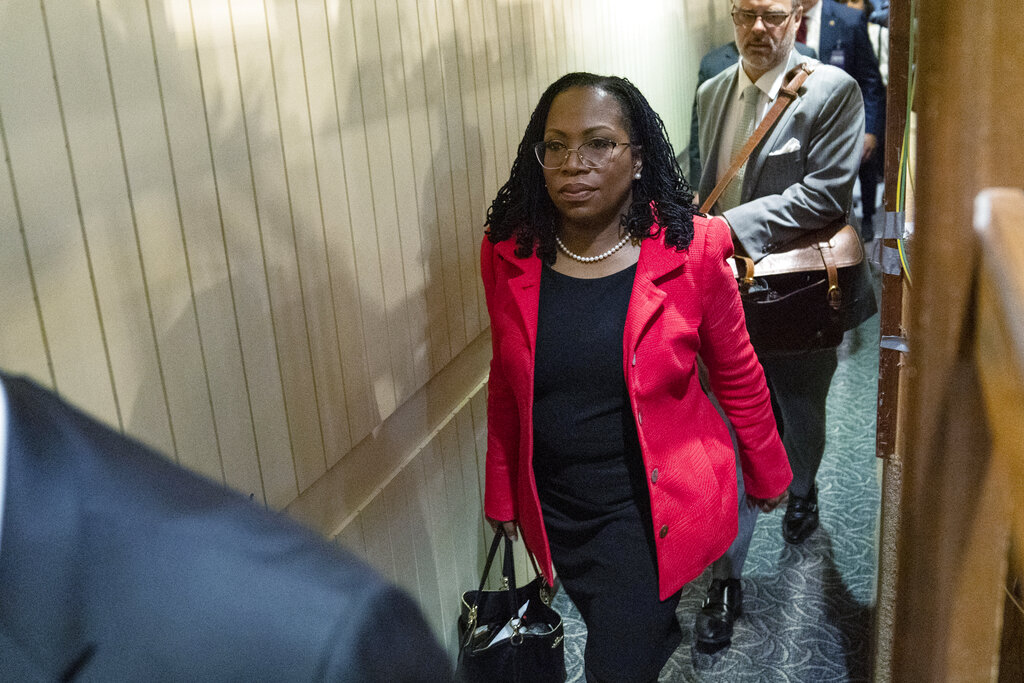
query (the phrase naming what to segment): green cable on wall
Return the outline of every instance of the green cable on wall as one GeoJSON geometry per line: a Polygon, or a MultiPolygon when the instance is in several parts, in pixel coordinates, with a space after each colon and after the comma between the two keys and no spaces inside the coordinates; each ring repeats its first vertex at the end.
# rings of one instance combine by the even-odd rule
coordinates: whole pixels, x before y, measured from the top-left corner
{"type": "MultiPolygon", "coordinates": [[[[915,50],[916,36],[916,25],[915,0],[910,0],[910,23],[908,53],[908,71],[906,113],[899,164],[897,183],[897,210],[905,213],[906,195],[906,185],[908,181],[912,184],[912,179],[909,166],[909,148],[911,129],[911,116],[915,92],[916,80],[915,50]]],[[[901,265],[909,286],[913,285],[906,250],[905,239],[903,235],[897,235],[897,244],[901,265]]]]}

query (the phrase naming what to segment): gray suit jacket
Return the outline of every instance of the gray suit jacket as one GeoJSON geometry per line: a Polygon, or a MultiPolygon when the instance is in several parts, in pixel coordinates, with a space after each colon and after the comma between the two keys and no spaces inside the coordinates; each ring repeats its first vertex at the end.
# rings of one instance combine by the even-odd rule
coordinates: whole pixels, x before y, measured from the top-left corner
{"type": "Polygon", "coordinates": [[[23,681],[261,681],[451,681],[449,664],[414,602],[355,557],[281,515],[261,509],[242,496],[195,475],[89,418],[34,383],[0,374],[8,399],[7,481],[0,555],[0,680],[23,681]]]}
{"type": "MultiPolygon", "coordinates": [[[[723,213],[747,252],[755,262],[771,249],[792,240],[803,232],[820,228],[848,214],[852,201],[852,190],[859,166],[864,134],[864,109],[860,89],[854,79],[837,67],[819,64],[805,82],[796,101],[790,104],[749,158],[741,195],[742,204],[723,213]],[[786,146],[793,149],[784,153],[780,152],[786,146]]],[[[726,109],[737,80],[738,63],[705,83],[698,91],[699,145],[703,169],[699,185],[699,195],[706,198],[713,190],[718,173],[718,147],[726,109]]],[[[808,59],[794,51],[789,58],[788,70],[808,59]]]]}
{"type": "MultiPolygon", "coordinates": [[[[729,67],[737,63],[739,56],[738,47],[734,41],[720,46],[706,53],[701,60],[699,67],[697,85],[697,91],[703,83],[729,67]]],[[[688,147],[690,175],[686,179],[695,186],[699,181],[701,167],[698,141],[699,131],[696,98],[692,108],[690,141],[688,147]]],[[[818,57],[815,50],[797,41],[794,45],[796,50],[802,54],[812,58],[818,57]]]]}

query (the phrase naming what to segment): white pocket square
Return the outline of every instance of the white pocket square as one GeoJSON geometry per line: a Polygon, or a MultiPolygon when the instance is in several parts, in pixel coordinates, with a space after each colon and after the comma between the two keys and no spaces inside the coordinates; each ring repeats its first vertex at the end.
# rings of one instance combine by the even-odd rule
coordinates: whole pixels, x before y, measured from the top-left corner
{"type": "Polygon", "coordinates": [[[791,153],[799,150],[801,146],[799,140],[795,138],[790,138],[782,147],[771,152],[770,152],[768,156],[773,156],[791,153]]]}

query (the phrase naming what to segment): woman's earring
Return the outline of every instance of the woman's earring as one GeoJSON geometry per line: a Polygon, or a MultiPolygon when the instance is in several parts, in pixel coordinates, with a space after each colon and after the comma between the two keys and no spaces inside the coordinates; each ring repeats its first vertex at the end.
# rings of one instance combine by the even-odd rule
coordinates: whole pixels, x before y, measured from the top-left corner
{"type": "Polygon", "coordinates": [[[638,171],[634,174],[634,179],[639,180],[641,179],[641,173],[642,172],[638,171]]]}

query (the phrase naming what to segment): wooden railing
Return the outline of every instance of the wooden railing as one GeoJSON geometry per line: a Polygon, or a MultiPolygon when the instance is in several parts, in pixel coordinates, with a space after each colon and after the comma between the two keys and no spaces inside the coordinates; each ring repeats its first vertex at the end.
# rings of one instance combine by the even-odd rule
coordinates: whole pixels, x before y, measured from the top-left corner
{"type": "Polygon", "coordinates": [[[979,372],[991,439],[992,464],[1004,477],[1012,505],[1013,537],[1019,565],[1024,567],[1024,191],[1007,189],[985,190],[976,201],[975,226],[981,245],[981,260],[976,284],[975,359],[979,372]]]}
{"type": "MultiPolygon", "coordinates": [[[[978,371],[990,442],[990,464],[1000,496],[1005,496],[1006,518],[1012,555],[1008,559],[1003,606],[1001,643],[998,667],[1000,681],[1024,681],[1024,190],[999,188],[982,191],[976,200],[974,227],[980,242],[980,259],[975,287],[974,358],[978,371]]],[[[999,603],[993,606],[998,616],[999,603]]]]}
{"type": "Polygon", "coordinates": [[[1024,572],[1024,482],[1024,303],[1024,201],[1020,190],[993,190],[985,188],[1020,187],[1024,179],[1024,109],[1019,102],[1024,88],[1024,44],[1019,33],[1020,0],[976,0],[970,3],[917,3],[912,60],[915,76],[913,108],[917,123],[914,183],[914,228],[909,261],[914,276],[902,317],[908,348],[901,373],[895,455],[901,474],[894,562],[879,571],[892,581],[891,595],[879,594],[879,613],[892,614],[891,638],[876,638],[876,654],[892,654],[885,667],[876,667],[876,679],[896,682],[1024,681],[1024,618],[1021,583],[1024,572]]]}
{"type": "MultiPolygon", "coordinates": [[[[908,390],[910,425],[897,570],[892,669],[879,678],[896,681],[985,681],[1005,683],[1024,681],[1024,448],[1024,190],[990,189],[980,192],[974,204],[974,232],[967,231],[958,247],[963,256],[960,270],[966,298],[953,340],[930,337],[933,344],[946,344],[955,349],[945,366],[916,365],[908,390]]],[[[929,311],[918,311],[918,331],[940,328],[952,310],[933,305],[929,311]]],[[[942,289],[942,272],[933,271],[931,288],[942,289]]],[[[922,339],[916,346],[927,351],[930,345],[922,339]]]]}

